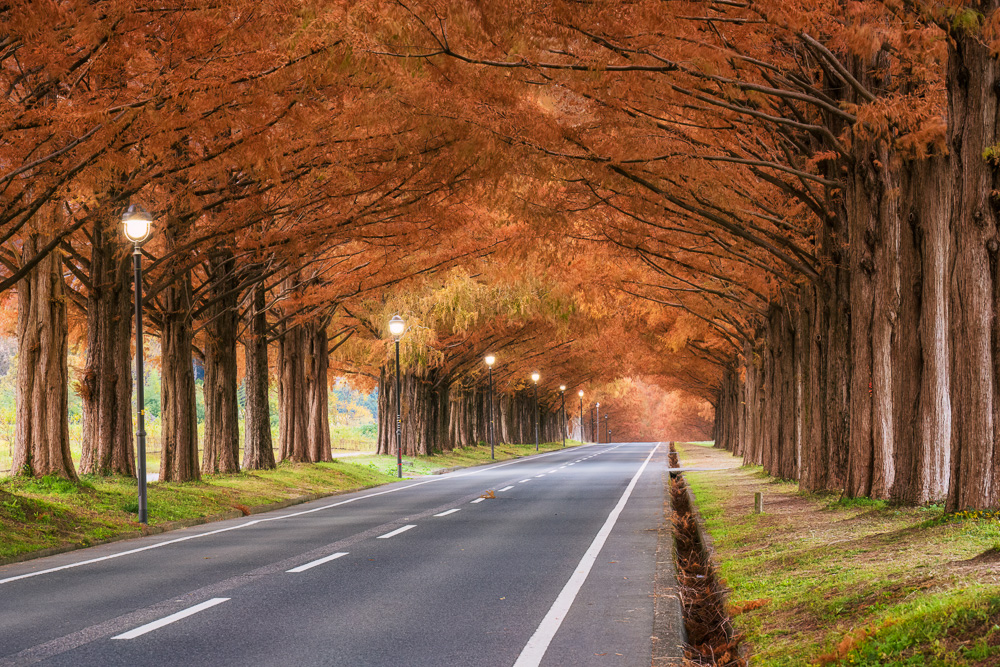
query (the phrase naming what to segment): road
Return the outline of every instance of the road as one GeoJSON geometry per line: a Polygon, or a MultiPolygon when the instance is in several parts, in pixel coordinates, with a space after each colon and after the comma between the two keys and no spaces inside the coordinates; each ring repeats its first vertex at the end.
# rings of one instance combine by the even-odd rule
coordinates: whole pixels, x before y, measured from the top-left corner
{"type": "Polygon", "coordinates": [[[650,665],[656,536],[663,517],[663,447],[650,443],[592,445],[398,483],[271,512],[0,567],[0,665],[163,665],[528,666],[650,665]]]}

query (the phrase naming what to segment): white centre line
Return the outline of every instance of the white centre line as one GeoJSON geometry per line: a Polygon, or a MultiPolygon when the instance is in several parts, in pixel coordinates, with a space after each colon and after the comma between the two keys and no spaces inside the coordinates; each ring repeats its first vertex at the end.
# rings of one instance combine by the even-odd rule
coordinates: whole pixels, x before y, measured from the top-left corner
{"type": "Polygon", "coordinates": [[[471,501],[471,504],[476,504],[484,501],[486,499],[482,497],[481,497],[471,501]]]}
{"type": "Polygon", "coordinates": [[[480,474],[504,467],[528,462],[557,454],[559,452],[549,452],[528,458],[516,459],[493,465],[480,467],[470,471],[461,471],[440,475],[433,478],[362,495],[308,509],[281,515],[252,520],[238,524],[154,543],[104,556],[92,558],[0,579],[0,585],[114,559],[168,546],[187,541],[238,530],[256,525],[286,520],[338,507],[367,499],[389,494],[396,493],[427,484],[480,474]]]}
{"type": "Polygon", "coordinates": [[[229,600],[231,598],[213,598],[197,605],[139,627],[127,632],[115,636],[110,639],[132,639],[172,623],[229,600]]]}
{"type": "Polygon", "coordinates": [[[557,598],[512,667],[537,667],[541,662],[552,640],[570,609],[579,591],[585,582],[599,554],[616,523],[640,477],[659,446],[658,442],[634,475],[621,497],[557,598]]]}
{"type": "Polygon", "coordinates": [[[453,508],[455,509],[450,509],[434,515],[436,517],[441,517],[445,516],[461,511],[460,508],[453,508]]]}
{"type": "Polygon", "coordinates": [[[348,555],[348,552],[338,552],[333,554],[291,569],[286,571],[288,573],[299,573],[333,560],[348,555]]]}
{"type": "Polygon", "coordinates": [[[416,527],[416,525],[407,525],[402,527],[380,536],[376,539],[387,539],[395,536],[406,531],[416,527]]]}
{"type": "Polygon", "coordinates": [[[505,487],[498,490],[498,492],[502,492],[507,491],[514,488],[514,486],[513,485],[509,485],[505,487]]]}
{"type": "Polygon", "coordinates": [[[534,476],[537,478],[544,477],[545,475],[545,473],[540,474],[534,476]]]}
{"type": "Polygon", "coordinates": [[[548,471],[548,474],[551,474],[556,472],[561,468],[558,468],[548,471]]]}
{"type": "Polygon", "coordinates": [[[521,480],[517,483],[522,484],[531,481],[530,479],[524,479],[522,480],[521,480]]]}

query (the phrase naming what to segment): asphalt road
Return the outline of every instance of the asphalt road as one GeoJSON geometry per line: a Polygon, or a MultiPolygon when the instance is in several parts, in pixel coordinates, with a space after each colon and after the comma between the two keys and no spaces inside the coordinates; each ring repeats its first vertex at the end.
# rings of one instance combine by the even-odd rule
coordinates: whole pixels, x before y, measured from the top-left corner
{"type": "Polygon", "coordinates": [[[662,521],[664,448],[649,442],[586,446],[389,485],[268,513],[102,546],[0,568],[0,665],[184,665],[507,666],[650,665],[657,528],[662,521]],[[496,498],[480,499],[492,489],[496,498]]]}

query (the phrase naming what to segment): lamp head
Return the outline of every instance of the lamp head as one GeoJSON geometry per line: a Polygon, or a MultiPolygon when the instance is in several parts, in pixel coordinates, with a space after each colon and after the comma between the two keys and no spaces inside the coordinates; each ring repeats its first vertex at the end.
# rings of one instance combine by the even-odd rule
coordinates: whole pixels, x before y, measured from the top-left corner
{"type": "Polygon", "coordinates": [[[600,403],[598,402],[597,401],[596,405],[599,409],[600,406],[600,403]]]}
{"type": "Polygon", "coordinates": [[[531,378],[536,385],[540,378],[540,374],[537,372],[535,372],[531,374],[531,378]]]}
{"type": "Polygon", "coordinates": [[[485,357],[485,362],[491,369],[494,364],[496,360],[496,358],[494,355],[490,354],[485,357]]]}
{"type": "Polygon", "coordinates": [[[398,342],[402,336],[405,330],[405,322],[399,315],[394,315],[389,324],[389,330],[394,339],[398,342]]]}
{"type": "Polygon", "coordinates": [[[566,388],[566,386],[564,385],[560,385],[560,390],[561,392],[565,392],[566,388]]]}
{"type": "Polygon", "coordinates": [[[584,391],[582,389],[578,391],[578,396],[582,399],[584,395],[584,391]]]}
{"type": "Polygon", "coordinates": [[[135,244],[140,244],[146,240],[149,236],[151,231],[152,215],[141,206],[136,204],[131,204],[128,208],[122,215],[121,219],[126,237],[135,244]]]}

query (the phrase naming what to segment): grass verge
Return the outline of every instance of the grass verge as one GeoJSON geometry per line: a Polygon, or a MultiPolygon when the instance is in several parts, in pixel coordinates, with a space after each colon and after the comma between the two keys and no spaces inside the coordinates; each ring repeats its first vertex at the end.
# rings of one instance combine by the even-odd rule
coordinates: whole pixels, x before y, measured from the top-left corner
{"type": "MultiPolygon", "coordinates": [[[[247,471],[230,475],[206,475],[199,482],[177,483],[149,483],[148,488],[149,529],[136,522],[137,503],[135,479],[85,476],[77,484],[58,478],[0,478],[0,563],[16,560],[31,552],[87,546],[101,541],[138,536],[152,529],[163,529],[216,517],[248,514],[252,508],[290,500],[354,491],[396,481],[396,458],[387,456],[366,456],[316,464],[281,464],[271,471],[247,471]]],[[[435,456],[405,457],[404,476],[411,477],[430,473],[437,469],[475,465],[490,462],[489,447],[461,448],[435,456]]],[[[535,453],[533,445],[498,445],[497,460],[503,460],[535,453]]],[[[546,443],[539,449],[546,451],[561,448],[561,443],[546,443]]]]}
{"type": "Polygon", "coordinates": [[[730,611],[738,631],[746,634],[754,666],[833,665],[897,666],[908,665],[1000,665],[1000,519],[977,513],[945,514],[940,506],[900,507],[876,500],[842,500],[836,495],[800,493],[795,484],[772,479],[755,467],[740,467],[740,461],[707,445],[678,444],[684,466],[730,467],[724,470],[685,473],[714,543],[721,576],[732,590],[730,611]],[[764,514],[753,515],[754,491],[764,494],[764,514]]]}

